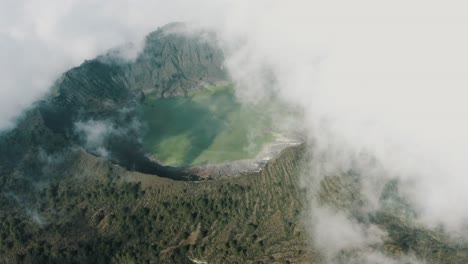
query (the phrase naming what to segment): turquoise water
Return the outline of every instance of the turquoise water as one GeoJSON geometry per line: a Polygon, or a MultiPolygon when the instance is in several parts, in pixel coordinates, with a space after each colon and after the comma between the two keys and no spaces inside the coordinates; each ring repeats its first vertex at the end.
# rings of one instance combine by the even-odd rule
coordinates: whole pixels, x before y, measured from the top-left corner
{"type": "Polygon", "coordinates": [[[188,97],[164,98],[153,98],[149,94],[140,108],[141,119],[145,124],[145,131],[143,141],[145,148],[164,164],[174,166],[182,166],[209,163],[218,163],[226,161],[253,158],[266,143],[273,141],[274,137],[271,132],[271,117],[264,114],[268,104],[247,105],[239,103],[231,87],[218,87],[204,92],[200,92],[188,97]]]}

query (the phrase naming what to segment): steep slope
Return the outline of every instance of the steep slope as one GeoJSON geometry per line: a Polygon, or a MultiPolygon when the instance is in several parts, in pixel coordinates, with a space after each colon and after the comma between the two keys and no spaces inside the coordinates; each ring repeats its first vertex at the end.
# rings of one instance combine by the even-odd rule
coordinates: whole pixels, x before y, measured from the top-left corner
{"type": "Polygon", "coordinates": [[[64,170],[51,172],[61,174],[63,178],[53,182],[18,207],[16,198],[4,193],[1,198],[2,215],[0,257],[1,263],[14,263],[18,260],[29,263],[142,263],[158,261],[162,263],[191,263],[189,259],[195,259],[212,263],[259,263],[310,262],[319,257],[309,253],[304,232],[297,221],[302,206],[301,191],[297,184],[304,146],[286,149],[280,157],[268,164],[263,172],[215,181],[205,181],[197,183],[182,182],[128,171],[101,158],[97,158],[82,151],[76,151],[64,160],[64,170]]]}
{"type": "Polygon", "coordinates": [[[199,90],[204,84],[208,84],[226,80],[226,73],[223,69],[224,57],[222,51],[213,47],[213,45],[216,41],[216,37],[213,33],[205,31],[200,31],[196,33],[189,33],[187,26],[181,23],[172,23],[148,35],[146,39],[146,44],[142,53],[138,57],[134,63],[130,64],[126,67],[126,75],[132,88],[145,91],[145,93],[151,92],[155,92],[162,97],[166,97],[187,95],[190,91],[199,90]]]}

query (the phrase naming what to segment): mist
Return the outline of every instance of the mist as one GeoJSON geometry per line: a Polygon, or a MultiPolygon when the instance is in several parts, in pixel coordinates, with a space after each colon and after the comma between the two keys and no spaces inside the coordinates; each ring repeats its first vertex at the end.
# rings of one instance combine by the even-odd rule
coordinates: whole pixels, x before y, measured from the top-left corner
{"type": "MultiPolygon", "coordinates": [[[[305,109],[309,134],[314,142],[314,156],[322,158],[314,160],[311,171],[303,176],[304,185],[314,192],[323,177],[356,169],[361,173],[364,183],[363,194],[371,204],[363,210],[372,211],[378,209],[383,183],[390,178],[399,179],[401,193],[413,206],[417,214],[417,221],[430,228],[442,227],[450,233],[467,237],[466,228],[468,217],[468,193],[464,190],[467,183],[468,145],[468,107],[465,102],[467,95],[467,38],[462,33],[468,21],[462,10],[466,10],[466,4],[460,1],[437,2],[433,1],[326,1],[296,1],[285,3],[275,2],[239,5],[227,20],[228,39],[242,39],[241,44],[237,43],[227,63],[235,80],[239,83],[239,96],[247,98],[261,97],[268,89],[277,90],[282,98],[305,109]],[[372,156],[378,162],[378,166],[363,162],[356,163],[363,154],[372,156]],[[273,87],[263,76],[266,70],[272,72],[276,82],[273,87]]],[[[319,245],[330,245],[323,249],[331,263],[338,251],[358,247],[370,249],[371,245],[383,241],[369,235],[371,227],[358,225],[351,217],[331,213],[316,202],[312,202],[311,215],[304,221],[309,225],[313,240],[319,245]]]]}
{"type": "Polygon", "coordinates": [[[442,4],[422,1],[382,3],[373,1],[360,1],[349,3],[338,1],[329,4],[297,1],[293,4],[274,3],[261,5],[262,9],[247,5],[233,15],[228,21],[228,31],[241,36],[245,41],[231,57],[228,63],[235,80],[239,80],[241,89],[239,95],[250,97],[272,88],[260,80],[265,68],[271,70],[277,81],[275,87],[284,98],[307,109],[310,132],[320,147],[335,148],[354,153],[363,152],[372,153],[382,164],[388,174],[408,182],[417,182],[408,193],[418,206],[427,223],[442,222],[452,228],[460,228],[468,215],[468,209],[459,201],[468,201],[468,194],[464,192],[467,157],[468,107],[465,103],[467,83],[468,39],[461,33],[468,23],[461,11],[465,6],[460,2],[449,2],[442,4]]]}
{"type": "MultiPolygon", "coordinates": [[[[0,128],[10,127],[21,111],[46,92],[61,72],[113,47],[133,41],[138,48],[144,35],[160,26],[173,21],[185,21],[217,31],[227,56],[226,66],[237,87],[237,96],[252,103],[273,91],[290,103],[305,110],[304,128],[313,146],[313,160],[310,171],[305,173],[302,180],[305,187],[315,193],[318,182],[325,176],[358,168],[364,181],[363,195],[371,202],[365,210],[373,211],[380,206],[378,199],[382,190],[381,184],[388,179],[397,179],[400,183],[400,193],[413,205],[420,223],[429,228],[442,227],[450,233],[457,233],[467,238],[468,198],[466,173],[468,169],[468,91],[468,38],[464,33],[468,25],[467,4],[462,1],[352,1],[245,1],[202,1],[195,4],[189,1],[118,1],[93,2],[89,1],[52,1],[45,5],[30,1],[2,1],[0,11],[0,54],[9,59],[0,61],[0,128]],[[362,162],[363,155],[372,157],[375,162],[362,162]]],[[[321,249],[332,263],[335,252],[353,247],[367,248],[382,241],[386,233],[373,226],[362,226],[347,215],[316,203],[311,194],[311,207],[305,217],[313,241],[319,239],[325,247],[321,249]],[[345,229],[336,233],[337,226],[345,229]]],[[[386,257],[366,254],[367,262],[391,262],[396,260],[374,260],[386,257]]]]}

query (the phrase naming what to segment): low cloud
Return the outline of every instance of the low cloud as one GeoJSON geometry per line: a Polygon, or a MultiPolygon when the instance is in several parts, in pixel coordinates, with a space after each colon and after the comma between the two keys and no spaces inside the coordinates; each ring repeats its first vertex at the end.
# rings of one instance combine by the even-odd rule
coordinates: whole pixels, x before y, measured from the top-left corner
{"type": "Polygon", "coordinates": [[[89,120],[87,121],[80,121],[75,123],[75,132],[79,135],[83,142],[83,146],[89,151],[99,156],[104,157],[110,158],[112,153],[107,149],[109,137],[122,135],[127,131],[117,128],[111,121],[107,120],[89,120]]]}
{"type": "Polygon", "coordinates": [[[314,224],[314,240],[316,247],[322,250],[329,259],[332,259],[344,250],[359,250],[363,248],[369,248],[372,246],[380,245],[385,234],[384,232],[374,225],[365,226],[358,223],[354,220],[345,215],[345,213],[332,208],[317,206],[315,210],[312,213],[311,217],[314,224]]]}
{"type": "Polygon", "coordinates": [[[111,133],[115,132],[115,130],[112,123],[108,121],[100,121],[91,120],[84,122],[80,121],[75,124],[75,129],[78,133],[83,135],[85,142],[85,146],[92,148],[98,148],[103,146],[105,140],[111,133]]]}

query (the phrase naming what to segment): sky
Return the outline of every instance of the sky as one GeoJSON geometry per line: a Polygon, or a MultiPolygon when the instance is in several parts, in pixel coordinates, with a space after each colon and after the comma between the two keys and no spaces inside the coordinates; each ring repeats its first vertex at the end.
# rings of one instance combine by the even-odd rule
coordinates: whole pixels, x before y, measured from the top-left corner
{"type": "MultiPolygon", "coordinates": [[[[0,120],[0,129],[9,129],[21,112],[48,91],[51,84],[63,71],[116,46],[131,42],[139,46],[145,34],[171,21],[184,21],[210,28],[218,32],[227,55],[226,66],[237,85],[237,96],[246,100],[254,100],[275,88],[284,99],[305,109],[307,121],[304,125],[316,143],[314,151],[327,157],[327,166],[320,166],[310,175],[304,175],[305,185],[335,170],[346,170],[361,153],[367,153],[378,159],[380,173],[366,176],[370,187],[376,178],[393,177],[402,183],[401,192],[415,205],[420,223],[429,227],[444,226],[449,232],[467,234],[468,208],[468,176],[468,103],[468,37],[464,33],[468,25],[467,4],[463,1],[401,0],[388,1],[372,0],[341,1],[263,0],[142,1],[107,0],[103,1],[53,0],[42,3],[32,0],[0,0],[0,120]],[[271,73],[276,81],[272,86],[271,73]]],[[[328,244],[345,247],[357,241],[364,246],[379,240],[379,232],[365,230],[346,216],[315,205],[311,211],[322,212],[310,217],[312,236],[330,240],[328,244]],[[326,223],[338,223],[349,231],[346,237],[323,236],[317,232],[318,226],[330,231],[337,227],[326,223]]],[[[381,188],[369,188],[365,195],[374,200],[379,196],[381,188]]],[[[364,165],[362,171],[374,171],[364,165]]]]}

